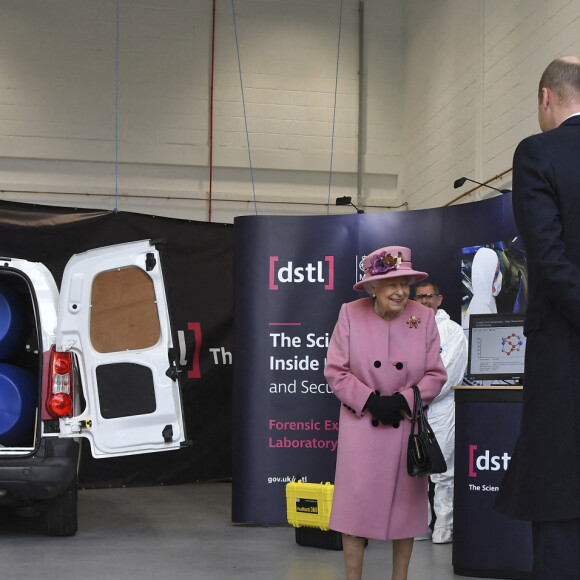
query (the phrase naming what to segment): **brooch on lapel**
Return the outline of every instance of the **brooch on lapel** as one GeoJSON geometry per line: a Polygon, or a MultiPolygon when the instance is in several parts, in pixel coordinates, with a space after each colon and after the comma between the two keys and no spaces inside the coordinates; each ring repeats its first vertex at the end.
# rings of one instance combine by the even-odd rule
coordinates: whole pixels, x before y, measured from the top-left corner
{"type": "Polygon", "coordinates": [[[418,328],[418,327],[421,322],[420,318],[419,318],[414,315],[410,316],[407,322],[407,325],[411,328],[418,328]]]}

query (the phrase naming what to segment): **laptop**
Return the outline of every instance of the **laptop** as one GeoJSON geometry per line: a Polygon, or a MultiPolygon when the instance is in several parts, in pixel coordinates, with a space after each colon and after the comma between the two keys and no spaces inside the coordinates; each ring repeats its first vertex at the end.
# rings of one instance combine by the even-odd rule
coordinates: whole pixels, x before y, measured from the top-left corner
{"type": "Polygon", "coordinates": [[[526,339],[524,335],[524,314],[471,314],[469,324],[468,362],[466,375],[470,379],[490,381],[501,381],[511,384],[523,384],[526,339]]]}

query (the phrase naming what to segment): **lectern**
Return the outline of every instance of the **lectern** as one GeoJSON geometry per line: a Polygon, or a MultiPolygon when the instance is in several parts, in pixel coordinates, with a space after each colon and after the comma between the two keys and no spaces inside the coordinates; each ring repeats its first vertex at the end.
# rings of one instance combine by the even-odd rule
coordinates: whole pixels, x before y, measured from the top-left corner
{"type": "Polygon", "coordinates": [[[531,523],[510,519],[494,511],[492,506],[512,454],[519,431],[521,418],[522,387],[485,386],[481,387],[460,386],[453,387],[455,394],[455,454],[453,567],[455,574],[466,576],[509,579],[526,579],[531,577],[532,555],[531,523]]]}

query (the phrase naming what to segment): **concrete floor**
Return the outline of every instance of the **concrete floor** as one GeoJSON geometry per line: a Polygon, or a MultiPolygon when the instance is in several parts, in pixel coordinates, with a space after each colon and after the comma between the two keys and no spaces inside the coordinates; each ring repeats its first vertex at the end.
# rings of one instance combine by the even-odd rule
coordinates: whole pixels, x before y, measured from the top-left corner
{"type": "MultiPolygon", "coordinates": [[[[6,510],[0,511],[0,579],[5,580],[77,580],[222,580],[231,578],[260,580],[333,580],[343,578],[343,552],[299,546],[295,541],[294,529],[286,526],[265,527],[232,525],[230,516],[231,502],[231,483],[208,483],[162,487],[86,490],[79,491],[79,530],[76,536],[69,538],[52,538],[43,536],[37,520],[18,517],[6,510]]],[[[452,573],[452,545],[434,545],[429,541],[416,541],[410,568],[409,580],[446,580],[462,578],[452,573]]],[[[389,542],[370,541],[366,551],[363,575],[365,579],[390,579],[391,552],[389,542]]]]}

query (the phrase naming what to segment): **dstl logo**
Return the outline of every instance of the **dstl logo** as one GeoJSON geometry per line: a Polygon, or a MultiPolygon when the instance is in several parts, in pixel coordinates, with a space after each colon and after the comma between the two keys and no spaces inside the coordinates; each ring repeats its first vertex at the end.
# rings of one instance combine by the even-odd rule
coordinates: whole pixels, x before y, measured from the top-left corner
{"type": "Polygon", "coordinates": [[[311,262],[304,264],[294,264],[291,260],[284,264],[279,264],[279,256],[270,256],[269,273],[269,290],[279,290],[279,284],[301,283],[324,284],[324,290],[334,290],[334,256],[325,256],[324,261],[311,262]]]}
{"type": "Polygon", "coordinates": [[[477,471],[506,471],[511,457],[506,451],[499,455],[492,455],[490,450],[486,450],[482,453],[477,453],[478,445],[469,445],[469,477],[476,478],[478,475],[477,471]]]}

